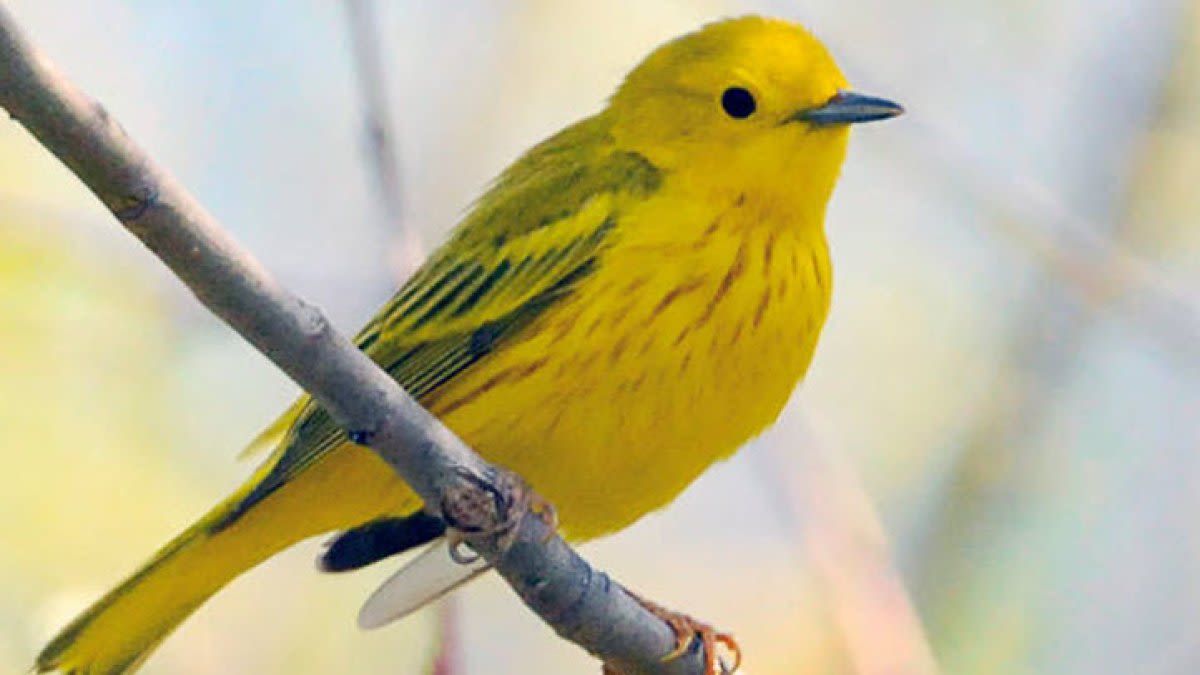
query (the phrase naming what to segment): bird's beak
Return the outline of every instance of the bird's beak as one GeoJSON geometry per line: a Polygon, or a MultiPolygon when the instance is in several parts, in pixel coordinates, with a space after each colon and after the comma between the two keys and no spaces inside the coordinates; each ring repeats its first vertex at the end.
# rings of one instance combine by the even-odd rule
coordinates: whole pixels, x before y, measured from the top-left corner
{"type": "Polygon", "coordinates": [[[789,121],[802,121],[814,125],[840,125],[869,122],[887,119],[900,115],[905,111],[900,105],[888,100],[845,91],[840,91],[823,105],[796,113],[789,121]]]}

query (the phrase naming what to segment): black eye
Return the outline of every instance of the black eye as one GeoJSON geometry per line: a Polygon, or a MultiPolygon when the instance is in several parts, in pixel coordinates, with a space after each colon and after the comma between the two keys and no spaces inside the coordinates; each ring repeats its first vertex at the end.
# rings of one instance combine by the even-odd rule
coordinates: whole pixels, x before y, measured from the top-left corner
{"type": "Polygon", "coordinates": [[[731,117],[737,119],[746,119],[756,111],[756,102],[753,95],[743,87],[730,87],[723,92],[721,99],[722,109],[731,117]]]}

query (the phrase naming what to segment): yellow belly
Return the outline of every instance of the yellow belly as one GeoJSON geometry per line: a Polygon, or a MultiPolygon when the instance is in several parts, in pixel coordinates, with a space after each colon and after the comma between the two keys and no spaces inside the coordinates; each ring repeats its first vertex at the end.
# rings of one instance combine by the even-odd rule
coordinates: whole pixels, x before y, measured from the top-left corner
{"type": "Polygon", "coordinates": [[[674,240],[665,248],[635,237],[619,242],[606,261],[621,260],[619,265],[604,265],[571,299],[531,327],[525,338],[438,392],[426,405],[483,456],[518,472],[557,507],[564,535],[576,540],[590,539],[623,528],[649,512],[665,506],[713,462],[726,457],[774,421],[808,366],[827,311],[830,285],[828,260],[823,236],[768,227],[740,228],[725,222],[719,231],[708,232],[703,247],[674,240]]]}
{"type": "MultiPolygon", "coordinates": [[[[516,339],[421,402],[485,458],[517,472],[556,506],[564,536],[585,541],[620,529],[667,504],[716,460],[726,458],[776,419],[810,362],[828,307],[831,282],[827,249],[819,227],[792,226],[734,208],[713,219],[690,217],[694,232],[638,230],[639,222],[625,222],[635,233],[621,236],[593,275],[562,305],[550,310],[516,339]]],[[[417,497],[368,450],[348,444],[325,459],[318,476],[300,476],[290,490],[307,494],[340,493],[355,518],[342,518],[338,528],[384,513],[409,513],[420,506],[417,497]],[[356,486],[351,498],[343,487],[356,486]]]]}

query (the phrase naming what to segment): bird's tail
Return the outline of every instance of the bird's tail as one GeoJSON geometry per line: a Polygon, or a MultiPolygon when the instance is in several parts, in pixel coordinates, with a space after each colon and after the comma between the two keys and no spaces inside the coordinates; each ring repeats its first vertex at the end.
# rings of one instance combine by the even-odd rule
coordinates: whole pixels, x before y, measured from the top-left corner
{"type": "Polygon", "coordinates": [[[37,657],[36,670],[95,675],[115,675],[135,670],[173,629],[227,583],[275,553],[303,539],[324,532],[352,527],[405,503],[405,489],[371,452],[356,446],[346,445],[324,458],[322,471],[305,471],[241,513],[238,508],[263,475],[262,470],[246,485],[161,549],[147,564],[93,605],[58,634],[37,657]]]}

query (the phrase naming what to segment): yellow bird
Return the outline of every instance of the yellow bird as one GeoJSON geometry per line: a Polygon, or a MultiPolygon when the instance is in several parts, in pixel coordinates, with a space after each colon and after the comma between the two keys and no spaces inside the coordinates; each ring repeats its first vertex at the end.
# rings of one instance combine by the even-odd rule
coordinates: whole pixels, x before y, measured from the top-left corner
{"type": "MultiPolygon", "coordinates": [[[[773,423],[809,365],[829,308],[832,277],[822,221],[847,147],[849,124],[890,118],[903,110],[889,101],[854,94],[824,46],[803,28],[780,20],[747,17],[714,23],[659,47],[629,74],[603,110],[559,132],[521,156],[481,197],[447,241],[358,335],[358,345],[485,458],[516,471],[557,508],[562,533],[578,542],[611,533],[668,504],[703,471],[773,423]]],[[[250,480],[64,629],[37,658],[36,669],[97,675],[134,670],[175,627],[230,580],[299,540],[332,531],[344,531],[322,558],[326,570],[351,569],[443,537],[445,524],[421,511],[422,502],[372,451],[352,443],[323,410],[303,396],[250,447],[272,453],[250,480]]],[[[478,566],[453,569],[446,556],[425,554],[367,605],[360,620],[371,626],[412,610],[479,572],[478,566]]]]}

